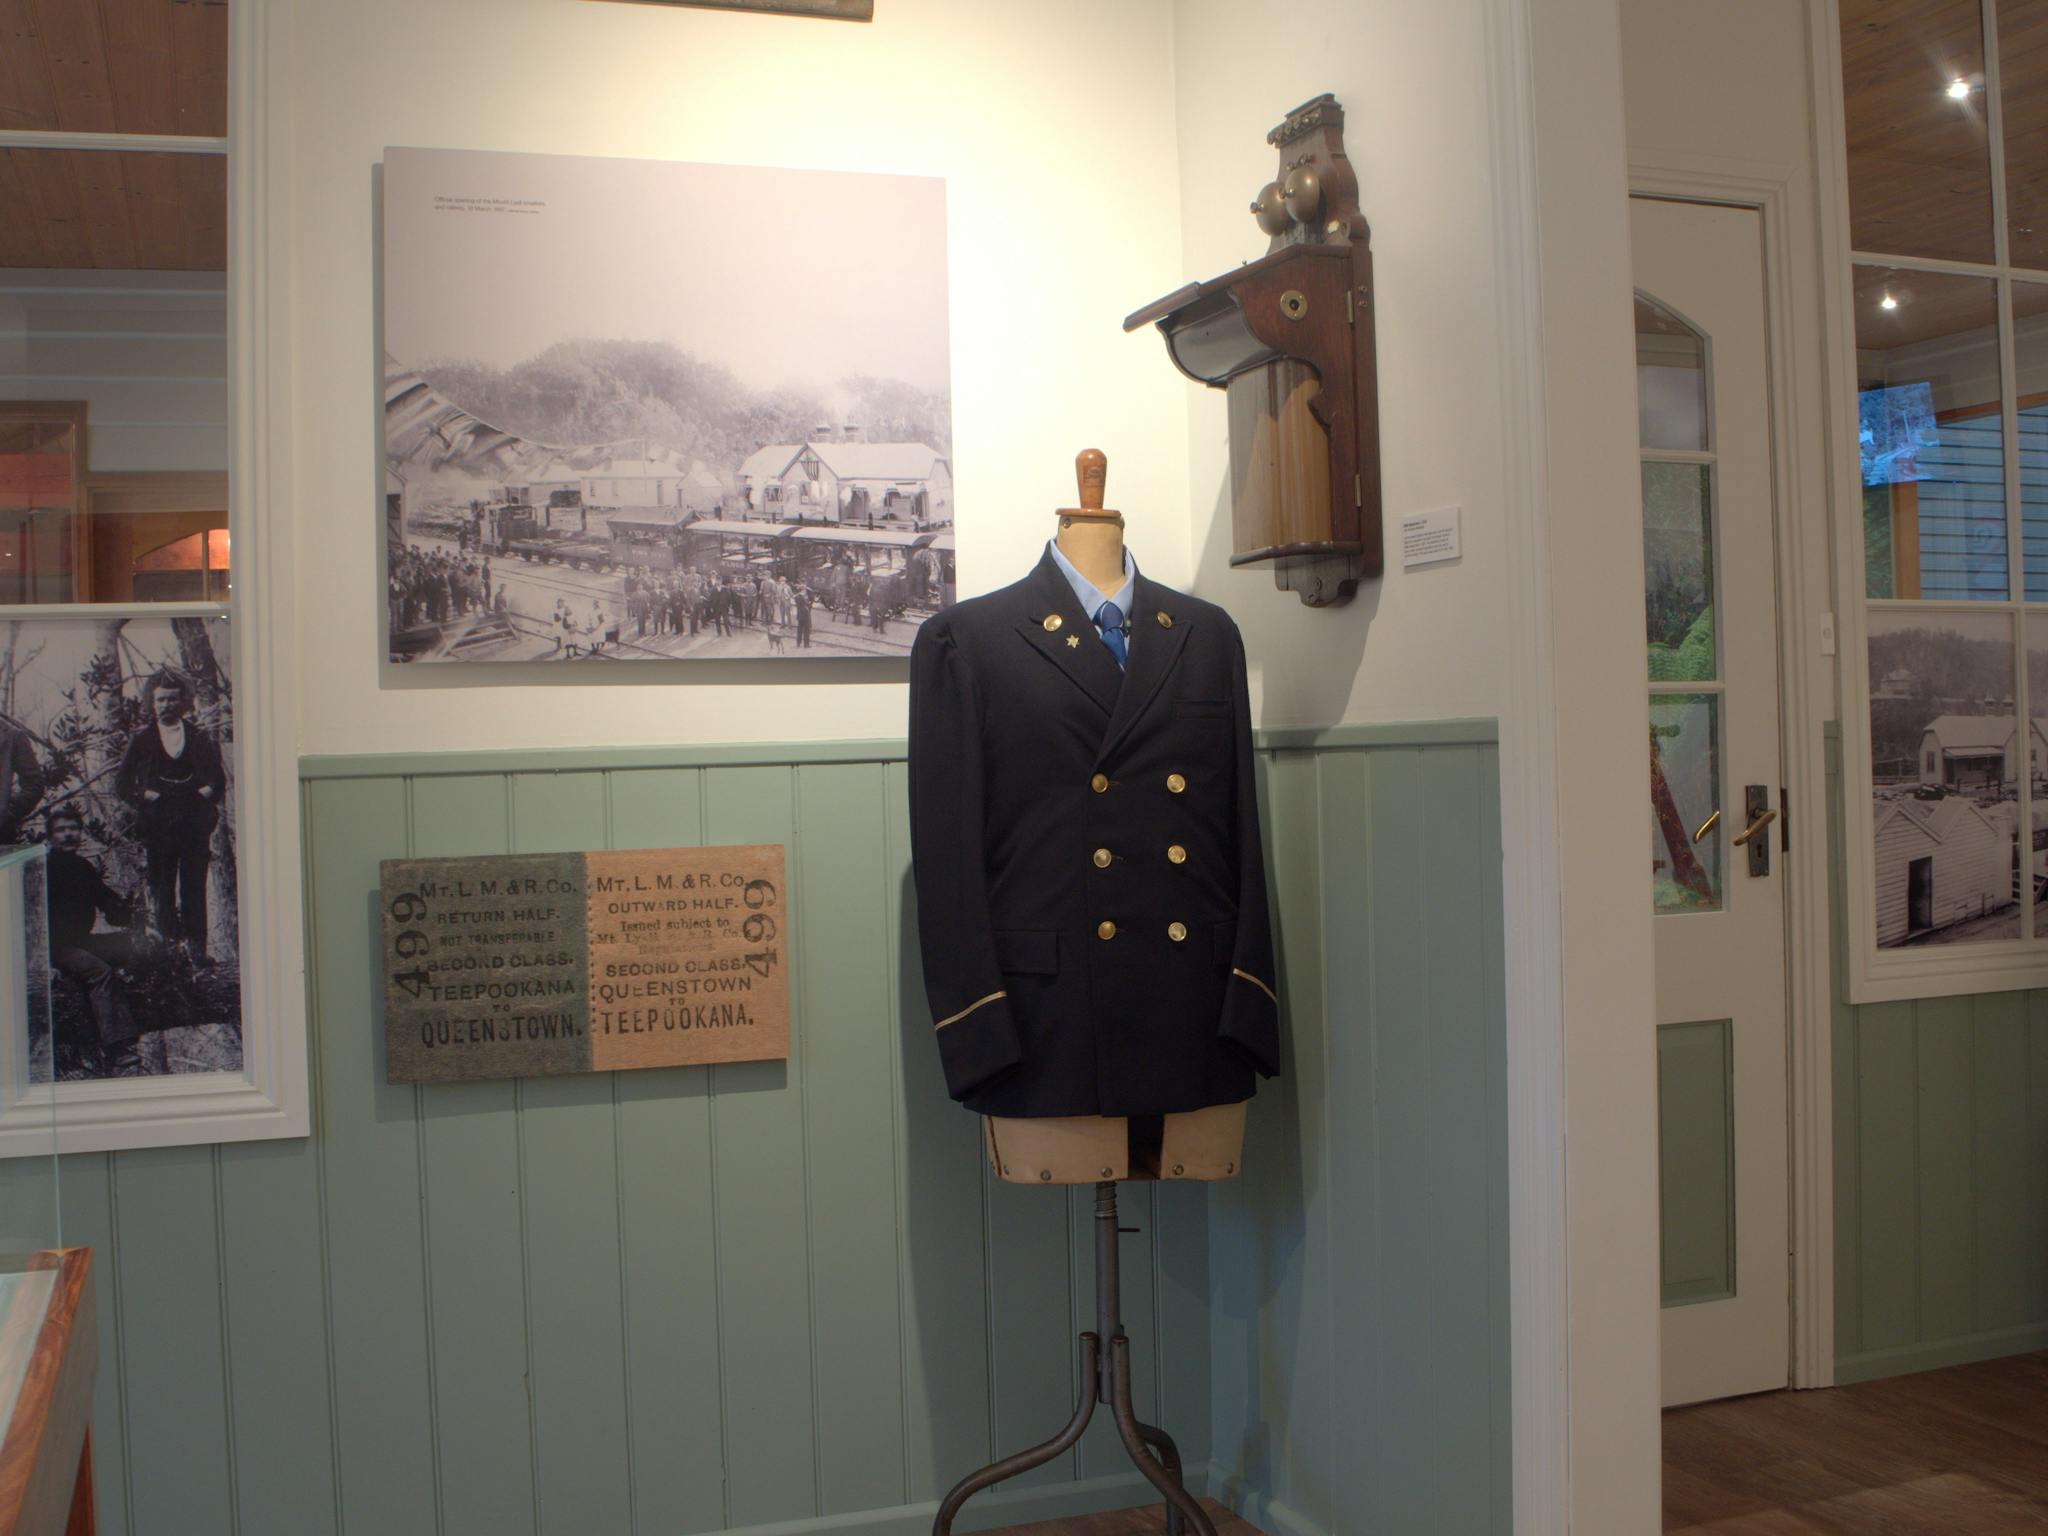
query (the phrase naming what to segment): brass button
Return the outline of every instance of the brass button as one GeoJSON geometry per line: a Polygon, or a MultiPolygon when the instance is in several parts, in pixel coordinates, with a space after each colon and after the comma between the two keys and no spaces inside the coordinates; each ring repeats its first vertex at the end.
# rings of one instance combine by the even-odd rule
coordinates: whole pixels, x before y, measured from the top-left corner
{"type": "Polygon", "coordinates": [[[1186,781],[1183,775],[1176,772],[1168,775],[1166,781],[1166,787],[1171,793],[1178,794],[1182,793],[1186,787],[1186,781]]]}
{"type": "Polygon", "coordinates": [[[1189,931],[1184,923],[1177,921],[1170,923],[1167,930],[1169,938],[1176,943],[1184,942],[1189,931]]]}
{"type": "Polygon", "coordinates": [[[1094,865],[1099,868],[1108,868],[1112,861],[1112,853],[1106,848],[1097,847],[1092,856],[1094,865]]]}
{"type": "Polygon", "coordinates": [[[1187,860],[1188,854],[1184,846],[1177,844],[1172,844],[1167,851],[1167,856],[1170,862],[1176,865],[1184,864],[1187,860]]]}
{"type": "Polygon", "coordinates": [[[1090,783],[1093,790],[1098,793],[1106,792],[1110,782],[1106,775],[1098,772],[1092,776],[1090,783]]]}
{"type": "Polygon", "coordinates": [[[1056,632],[1062,627],[1063,621],[1062,616],[1057,613],[1046,615],[1042,622],[1043,629],[1049,633],[1056,632]]]}
{"type": "Polygon", "coordinates": [[[1155,616],[1160,627],[1170,629],[1174,622],[1171,616],[1163,611],[1158,611],[1155,616]]]}
{"type": "Polygon", "coordinates": [[[1103,940],[1111,940],[1117,932],[1116,924],[1109,920],[1103,920],[1097,928],[1098,937],[1103,940]]]}

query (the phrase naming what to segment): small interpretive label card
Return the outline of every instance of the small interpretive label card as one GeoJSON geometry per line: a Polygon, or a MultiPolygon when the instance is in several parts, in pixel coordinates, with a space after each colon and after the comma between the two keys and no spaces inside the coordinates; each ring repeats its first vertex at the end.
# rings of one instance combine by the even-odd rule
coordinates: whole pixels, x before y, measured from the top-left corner
{"type": "Polygon", "coordinates": [[[529,1076],[787,1057],[789,1038],[783,848],[777,844],[383,861],[380,886],[387,1078],[392,1083],[529,1076]]]}
{"type": "Polygon", "coordinates": [[[1461,557],[1460,506],[1452,506],[1407,515],[1402,518],[1402,562],[1405,569],[1455,560],[1461,557]]]}

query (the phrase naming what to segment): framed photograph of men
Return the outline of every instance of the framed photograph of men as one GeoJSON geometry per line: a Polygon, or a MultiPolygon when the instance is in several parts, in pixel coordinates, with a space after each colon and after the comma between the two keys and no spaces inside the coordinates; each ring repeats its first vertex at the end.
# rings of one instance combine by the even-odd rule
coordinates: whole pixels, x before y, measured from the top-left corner
{"type": "Polygon", "coordinates": [[[49,1029],[30,1041],[29,1082],[56,1084],[242,1072],[244,1066],[238,932],[234,713],[230,627],[223,618],[108,616],[0,620],[0,843],[39,842],[47,847],[47,947],[52,983],[49,1029]]]}
{"type": "Polygon", "coordinates": [[[391,148],[384,158],[383,381],[387,658],[396,664],[906,657],[919,625],[954,599],[954,513],[944,183],[934,178],[597,158],[391,148]]]}

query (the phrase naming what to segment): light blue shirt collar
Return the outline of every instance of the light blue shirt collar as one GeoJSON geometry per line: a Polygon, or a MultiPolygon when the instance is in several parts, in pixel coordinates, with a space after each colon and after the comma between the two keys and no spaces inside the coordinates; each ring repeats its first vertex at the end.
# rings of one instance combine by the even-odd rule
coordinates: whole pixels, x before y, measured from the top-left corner
{"type": "MultiPolygon", "coordinates": [[[[1084,614],[1093,621],[1104,603],[1111,600],[1081,573],[1065,556],[1056,543],[1048,541],[1048,550],[1068,582],[1084,614]]],[[[1123,552],[1124,585],[1119,590],[1116,601],[1128,618],[1134,597],[1133,586],[1137,574],[1134,560],[1127,545],[1123,552]]]]}

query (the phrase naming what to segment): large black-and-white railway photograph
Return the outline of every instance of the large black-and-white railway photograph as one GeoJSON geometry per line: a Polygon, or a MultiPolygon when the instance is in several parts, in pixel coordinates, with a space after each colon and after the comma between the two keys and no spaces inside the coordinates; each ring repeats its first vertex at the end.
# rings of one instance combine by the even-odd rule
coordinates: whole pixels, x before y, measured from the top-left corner
{"type": "Polygon", "coordinates": [[[943,185],[931,179],[562,157],[391,149],[385,163],[384,499],[388,656],[396,662],[845,657],[906,655],[919,625],[956,597],[943,185]],[[806,214],[818,238],[735,244],[720,223],[741,194],[806,214]]]}

